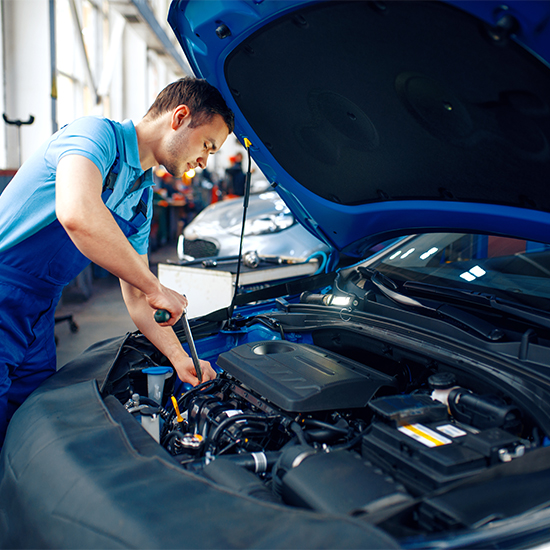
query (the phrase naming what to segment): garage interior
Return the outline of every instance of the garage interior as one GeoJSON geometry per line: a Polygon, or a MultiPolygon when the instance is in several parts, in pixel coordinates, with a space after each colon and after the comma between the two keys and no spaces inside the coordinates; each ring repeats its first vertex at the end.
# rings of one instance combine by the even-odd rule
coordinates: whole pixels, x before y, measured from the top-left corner
{"type": "MultiPolygon", "coordinates": [[[[172,81],[191,73],[182,51],[166,21],[170,0],[0,0],[0,62],[3,75],[0,109],[3,114],[0,133],[0,192],[4,189],[23,162],[55,131],[76,118],[87,115],[105,116],[118,121],[129,119],[136,121],[142,117],[160,90],[172,81]]],[[[135,329],[122,301],[118,281],[109,274],[97,279],[92,277],[91,266],[70,285],[69,296],[64,295],[56,313],[60,322],[55,325],[59,368],[93,343],[135,329]]],[[[162,248],[154,252],[151,261],[153,271],[158,263],[176,255],[175,246],[162,248]]]]}

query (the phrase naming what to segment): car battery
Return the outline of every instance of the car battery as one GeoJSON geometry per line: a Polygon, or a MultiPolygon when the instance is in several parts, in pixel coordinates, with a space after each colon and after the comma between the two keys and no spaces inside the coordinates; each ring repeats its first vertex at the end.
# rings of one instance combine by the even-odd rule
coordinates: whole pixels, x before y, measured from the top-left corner
{"type": "Polygon", "coordinates": [[[490,466],[517,456],[524,450],[521,439],[499,428],[480,430],[455,422],[447,412],[445,406],[423,395],[391,396],[374,400],[369,405],[376,415],[368,434],[362,439],[362,455],[385,470],[401,482],[412,492],[418,494],[439,488],[466,477],[473,475],[490,466]]]}

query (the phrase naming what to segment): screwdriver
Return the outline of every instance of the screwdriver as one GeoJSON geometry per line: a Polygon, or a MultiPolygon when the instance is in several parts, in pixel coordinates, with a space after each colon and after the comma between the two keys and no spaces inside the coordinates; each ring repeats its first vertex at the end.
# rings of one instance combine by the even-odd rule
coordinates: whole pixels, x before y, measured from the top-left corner
{"type": "MultiPolygon", "coordinates": [[[[202,383],[202,371],[200,363],[187,317],[186,316],[186,311],[185,309],[181,318],[184,330],[189,347],[191,356],[199,383],[202,383]]],[[[154,318],[157,323],[167,322],[171,317],[169,311],[160,309],[162,310],[156,310],[154,314],[154,318]]]]}

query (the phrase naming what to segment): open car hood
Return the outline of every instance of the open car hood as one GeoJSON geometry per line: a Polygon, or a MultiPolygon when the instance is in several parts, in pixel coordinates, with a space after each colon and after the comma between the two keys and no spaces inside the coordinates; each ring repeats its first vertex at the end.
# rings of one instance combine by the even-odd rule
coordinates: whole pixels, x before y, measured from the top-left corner
{"type": "Polygon", "coordinates": [[[219,89],[236,115],[236,134],[239,140],[250,139],[253,158],[302,224],[329,245],[348,254],[361,256],[372,244],[405,234],[446,230],[488,233],[550,243],[550,67],[550,2],[534,1],[496,2],[492,1],[440,2],[323,2],[272,0],[173,0],[168,19],[196,75],[206,79],[219,89]]]}

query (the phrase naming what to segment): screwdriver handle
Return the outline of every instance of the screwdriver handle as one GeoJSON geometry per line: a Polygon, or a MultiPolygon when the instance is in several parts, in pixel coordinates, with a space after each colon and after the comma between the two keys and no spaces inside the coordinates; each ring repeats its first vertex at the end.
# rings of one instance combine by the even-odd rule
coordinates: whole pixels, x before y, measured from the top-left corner
{"type": "Polygon", "coordinates": [[[170,313],[166,310],[160,309],[161,310],[156,310],[154,314],[154,318],[157,323],[160,323],[167,322],[171,317],[170,313]]]}

